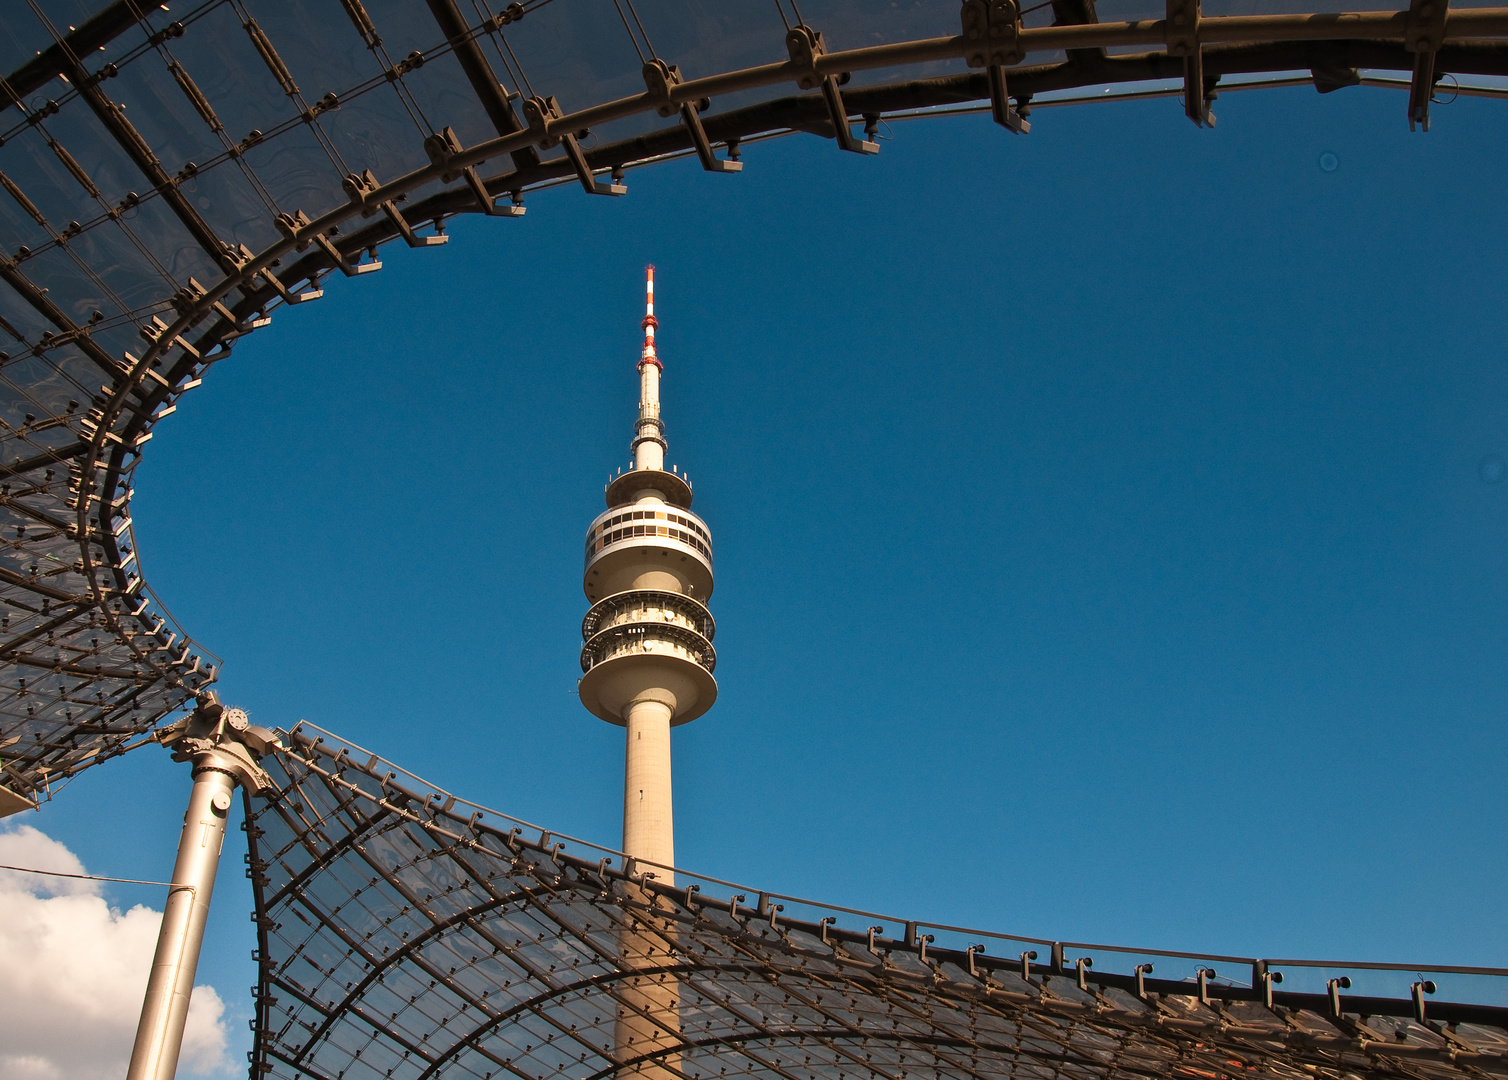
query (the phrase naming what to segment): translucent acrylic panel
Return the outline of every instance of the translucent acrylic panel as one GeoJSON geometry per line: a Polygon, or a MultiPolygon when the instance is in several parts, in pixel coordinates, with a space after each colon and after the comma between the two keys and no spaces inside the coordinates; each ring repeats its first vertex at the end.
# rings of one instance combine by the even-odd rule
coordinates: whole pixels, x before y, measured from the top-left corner
{"type": "Polygon", "coordinates": [[[86,20],[103,6],[102,0],[45,0],[36,5],[41,11],[42,15],[51,25],[52,31],[64,35],[86,20]]]}
{"type": "MultiPolygon", "coordinates": [[[[405,0],[364,0],[363,5],[380,38],[380,54],[395,62],[401,60],[416,49],[427,54],[443,45],[446,38],[428,7],[409,3],[405,0]]],[[[463,20],[470,27],[478,26],[483,19],[472,0],[456,0],[463,20]]],[[[347,19],[331,29],[345,32],[360,43],[361,39],[353,24],[347,19]]]]}
{"type": "Polygon", "coordinates": [[[234,10],[227,5],[212,9],[190,26],[184,36],[169,43],[173,56],[182,64],[218,116],[231,140],[240,143],[253,130],[268,131],[299,113],[260,57],[234,10]]]}
{"type": "MultiPolygon", "coordinates": [[[[55,246],[34,255],[26,264],[26,276],[39,287],[47,290],[49,300],[60,308],[73,323],[79,326],[88,325],[96,310],[103,316],[120,314],[125,309],[116,302],[117,296],[107,287],[102,287],[98,276],[90,273],[93,268],[87,260],[87,255],[96,253],[94,244],[85,242],[77,246],[55,246]]],[[[84,241],[85,237],[80,235],[74,241],[84,241]]]]}
{"type": "MultiPolygon", "coordinates": [[[[120,225],[134,236],[138,244],[151,252],[154,265],[169,277],[175,287],[182,287],[192,275],[202,282],[217,280],[221,275],[219,265],[191,235],[170,206],[162,198],[144,198],[139,206],[121,215],[120,225]]],[[[166,298],[173,290],[166,281],[160,286],[148,283],[144,275],[140,289],[117,288],[133,307],[166,298]]]]}
{"type": "MultiPolygon", "coordinates": [[[[197,176],[184,182],[180,189],[220,238],[233,246],[243,245],[256,252],[275,241],[280,236],[273,222],[277,211],[275,206],[266,201],[250,175],[251,167],[239,161],[222,161],[213,168],[200,171],[197,176]]],[[[211,284],[207,279],[200,279],[203,284],[211,284]]]]}
{"type": "Polygon", "coordinates": [[[384,82],[360,94],[344,96],[339,107],[322,115],[318,122],[335,147],[346,169],[357,174],[370,169],[380,182],[389,181],[430,163],[422,144],[430,131],[416,118],[391,84],[384,82]]]}
{"type": "Polygon", "coordinates": [[[56,410],[48,408],[48,400],[56,398],[55,385],[58,375],[56,369],[45,359],[28,354],[11,353],[11,359],[0,363],[0,375],[4,388],[1,416],[9,426],[6,434],[9,440],[6,454],[7,458],[25,458],[38,452],[35,448],[14,437],[13,432],[22,425],[25,413],[40,415],[65,410],[67,400],[78,400],[84,391],[77,387],[70,387],[56,410]]]}
{"type": "Polygon", "coordinates": [[[30,394],[50,413],[54,415],[66,412],[68,400],[77,400],[86,405],[90,399],[79,395],[88,394],[91,398],[99,394],[101,386],[108,378],[95,363],[74,346],[70,345],[50,350],[47,354],[47,359],[54,372],[31,385],[30,394]]]}
{"type": "Polygon", "coordinates": [[[697,78],[769,63],[783,62],[788,58],[784,41],[786,28],[773,4],[729,4],[706,0],[642,0],[634,5],[658,56],[679,67],[684,78],[697,78]]]}
{"type": "Polygon", "coordinates": [[[110,97],[124,108],[135,128],[170,174],[176,174],[188,161],[203,166],[224,152],[225,145],[201,116],[160,57],[153,52],[121,68],[118,76],[102,85],[110,97]]]}
{"type": "Polygon", "coordinates": [[[108,355],[124,365],[126,353],[139,356],[145,347],[145,343],[138,333],[139,323],[125,318],[113,318],[108,317],[97,325],[90,336],[95,344],[108,355]]]}
{"type": "Polygon", "coordinates": [[[523,20],[507,27],[506,38],[519,62],[529,87],[536,96],[556,96],[565,112],[643,92],[642,62],[612,0],[573,0],[569,3],[554,3],[531,11],[523,20]]]}
{"type": "Polygon", "coordinates": [[[298,124],[247,150],[244,157],[283,212],[292,213],[301,209],[312,218],[348,201],[341,189],[342,174],[306,125],[298,124]]]}
{"type": "MultiPolygon", "coordinates": [[[[429,123],[437,130],[448,126],[454,129],[463,147],[498,137],[498,132],[489,118],[455,54],[447,52],[434,55],[419,68],[410,71],[402,77],[404,85],[429,123]]],[[[495,78],[501,80],[505,73],[496,56],[484,49],[484,55],[489,62],[495,78]]],[[[522,117],[515,106],[515,114],[522,126],[522,117]]]]}
{"type": "MultiPolygon", "coordinates": [[[[87,222],[101,215],[107,208],[92,197],[55,154],[39,129],[29,128],[8,140],[0,152],[0,167],[22,190],[54,229],[60,230],[71,221],[87,222]]],[[[70,125],[78,136],[79,150],[84,156],[73,155],[100,191],[104,190],[88,166],[83,164],[85,158],[97,166],[104,155],[95,148],[96,133],[85,135],[77,131],[77,125],[70,125]]],[[[54,127],[49,121],[48,131],[54,127]]]]}
{"type": "Polygon", "coordinates": [[[0,70],[8,74],[15,71],[33,58],[35,54],[53,43],[53,39],[45,27],[25,4],[0,5],[0,70]]]}
{"type": "MultiPolygon", "coordinates": [[[[342,95],[381,76],[386,66],[368,50],[350,20],[337,4],[311,5],[260,0],[247,6],[287,67],[305,100],[312,104],[330,91],[342,95]]],[[[416,6],[414,12],[427,14],[427,8],[416,6]]]]}
{"type": "MultiPolygon", "coordinates": [[[[69,346],[52,350],[44,356],[16,355],[0,369],[0,373],[13,395],[11,405],[17,413],[16,418],[6,417],[13,427],[19,426],[21,416],[28,412],[41,417],[67,414],[69,400],[86,404],[98,391],[104,376],[97,366],[69,346]]],[[[28,449],[16,451],[28,455],[73,442],[75,437],[66,428],[53,428],[28,437],[28,449]]]]}
{"type": "MultiPolygon", "coordinates": [[[[0,328],[0,347],[14,357],[19,353],[12,340],[12,334],[18,335],[25,347],[37,343],[42,333],[57,330],[41,313],[7,283],[0,285],[0,315],[5,318],[8,328],[0,328]]],[[[27,269],[27,263],[23,262],[18,269],[25,276],[27,269]]]]}
{"type": "Polygon", "coordinates": [[[957,35],[960,31],[959,7],[950,0],[916,0],[902,5],[887,0],[812,0],[799,6],[809,26],[822,32],[828,48],[834,51],[957,35]]]}
{"type": "MultiPolygon", "coordinates": [[[[22,245],[34,249],[50,241],[50,235],[18,198],[14,197],[7,191],[0,191],[0,252],[15,253],[22,245]]],[[[20,191],[20,195],[35,206],[35,202],[12,173],[20,162],[19,154],[7,157],[0,150],[0,170],[20,191]]]]}
{"type": "MultiPolygon", "coordinates": [[[[138,311],[166,301],[176,287],[153,257],[142,251],[142,245],[151,250],[151,237],[144,236],[133,241],[132,230],[144,220],[151,223],[153,216],[150,212],[143,218],[142,207],[125,213],[120,220],[102,222],[69,241],[68,252],[78,261],[87,265],[93,279],[75,286],[83,297],[103,291],[121,312],[138,311]]],[[[48,252],[43,263],[48,266],[57,259],[56,253],[48,252]]],[[[108,320],[114,313],[109,308],[102,308],[108,320]]],[[[86,321],[92,312],[80,307],[86,321]]],[[[181,228],[175,219],[172,226],[181,228]]]]}
{"type": "MultiPolygon", "coordinates": [[[[145,173],[135,164],[86,103],[82,99],[76,98],[65,104],[57,114],[44,122],[45,131],[72,155],[92,181],[107,205],[117,205],[128,192],[146,193],[152,184],[145,173]]],[[[124,114],[127,121],[134,125],[135,118],[129,109],[124,114]]],[[[90,216],[100,211],[96,204],[90,216]]],[[[78,183],[70,178],[70,183],[77,187],[78,183]]]]}

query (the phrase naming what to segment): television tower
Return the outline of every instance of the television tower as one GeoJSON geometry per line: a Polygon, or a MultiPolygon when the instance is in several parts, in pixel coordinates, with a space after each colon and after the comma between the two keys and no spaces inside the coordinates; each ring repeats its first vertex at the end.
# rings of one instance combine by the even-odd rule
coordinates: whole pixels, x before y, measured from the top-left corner
{"type": "Polygon", "coordinates": [[[716,699],[714,621],[704,603],[713,591],[711,536],[705,522],[690,511],[693,490],[683,473],[664,469],[665,441],[659,394],[662,367],[655,348],[654,267],[646,269],[645,339],[639,363],[640,401],[633,442],[634,466],[611,479],[605,490],[607,510],[594,520],[586,535],[584,590],[592,605],[584,620],[579,693],[584,706],[599,718],[626,728],[623,851],[668,885],[674,860],[670,747],[670,728],[701,717],[716,699]]]}
{"type": "MultiPolygon", "coordinates": [[[[626,729],[623,841],[627,872],[672,885],[674,861],[670,729],[703,715],[716,699],[714,622],[705,604],[713,589],[711,538],[706,523],[690,511],[693,490],[684,475],[664,468],[665,439],[658,392],[662,367],[655,349],[654,270],[646,269],[645,339],[638,365],[640,398],[631,469],[610,479],[605,491],[607,510],[594,520],[586,534],[584,590],[592,605],[582,624],[580,699],[593,715],[626,729]]],[[[679,983],[665,973],[677,960],[675,939],[634,924],[619,934],[618,1010],[615,1026],[617,1080],[681,1080],[679,983]]],[[[628,894],[641,903],[653,903],[640,886],[630,885],[628,894]]]]}

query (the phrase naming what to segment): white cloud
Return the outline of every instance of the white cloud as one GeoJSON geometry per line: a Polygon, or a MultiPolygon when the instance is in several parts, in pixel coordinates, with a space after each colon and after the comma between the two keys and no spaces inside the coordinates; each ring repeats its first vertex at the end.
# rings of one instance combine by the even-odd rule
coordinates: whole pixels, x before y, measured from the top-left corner
{"type": "MultiPolygon", "coordinates": [[[[117,1080],[126,1071],[162,913],[140,904],[125,911],[109,907],[95,882],[0,871],[0,1078],[6,1080],[117,1080]]],[[[223,1001],[211,986],[194,987],[179,1068],[179,1076],[231,1075],[223,1001]]],[[[0,827],[0,863],[76,874],[85,872],[80,861],[69,849],[31,826],[0,827]]]]}

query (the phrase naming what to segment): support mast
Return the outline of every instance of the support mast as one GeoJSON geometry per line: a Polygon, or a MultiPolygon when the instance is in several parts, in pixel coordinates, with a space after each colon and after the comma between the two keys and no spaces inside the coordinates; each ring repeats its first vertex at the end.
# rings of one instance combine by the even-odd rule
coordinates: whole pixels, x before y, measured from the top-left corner
{"type": "Polygon", "coordinates": [[[160,732],[157,739],[173,748],[175,760],[193,762],[193,784],[126,1080],[174,1080],[220,854],[233,795],[238,785],[253,793],[271,786],[271,781],[255,759],[279,743],[269,730],[251,726],[244,711],[224,708],[213,693],[204,693],[190,717],[160,732]]]}

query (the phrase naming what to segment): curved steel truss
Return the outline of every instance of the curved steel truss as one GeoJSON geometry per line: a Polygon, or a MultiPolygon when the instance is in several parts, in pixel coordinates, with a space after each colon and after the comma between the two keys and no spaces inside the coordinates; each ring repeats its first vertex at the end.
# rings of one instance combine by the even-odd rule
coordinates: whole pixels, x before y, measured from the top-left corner
{"type": "Polygon", "coordinates": [[[1129,83],[1181,94],[1190,119],[1212,123],[1211,102],[1224,87],[1289,84],[1302,72],[1323,92],[1399,71],[1410,125],[1427,126],[1431,91],[1440,78],[1508,74],[1508,9],[1412,0],[1406,9],[1344,13],[1280,2],[1253,16],[1240,1],[1053,0],[1021,10],[1009,0],[936,0],[904,5],[807,0],[799,18],[782,4],[647,0],[534,0],[502,6],[471,0],[296,2],[200,0],[166,11],[143,0],[117,0],[77,27],[44,3],[0,15],[10,49],[0,105],[0,333],[0,812],[32,803],[82,768],[126,749],[215,677],[217,661],[173,623],[143,580],[130,524],[132,476],[153,428],[236,342],[282,305],[316,300],[329,274],[356,277],[377,270],[380,245],[440,246],[446,219],[461,212],[516,217],[528,190],[574,179],[589,193],[620,194],[625,169],[691,153],[711,172],[736,172],[742,144],[773,133],[810,131],[860,154],[875,149],[865,134],[887,115],[985,101],[1002,126],[1024,132],[1031,107],[1073,88],[1129,83]]]}
{"type": "MultiPolygon", "coordinates": [[[[663,885],[617,854],[553,836],[460,801],[318,728],[301,727],[283,739],[287,748],[264,762],[280,790],[246,802],[259,942],[256,1035],[251,1075],[288,1078],[449,1077],[597,1080],[611,1076],[849,1078],[856,1080],[1159,1077],[1479,1077],[1508,1075],[1508,1007],[1378,996],[1403,969],[1305,968],[1301,962],[1169,954],[1145,954],[952,930],[817,906],[676,872],[677,886],[663,885]],[[1355,975],[1355,991],[1330,1000],[1324,975],[1355,975]],[[1215,963],[1245,980],[1218,979],[1215,963]]],[[[1433,975],[1442,991],[1501,1001],[1508,973],[1458,969],[1433,975]]]]}

